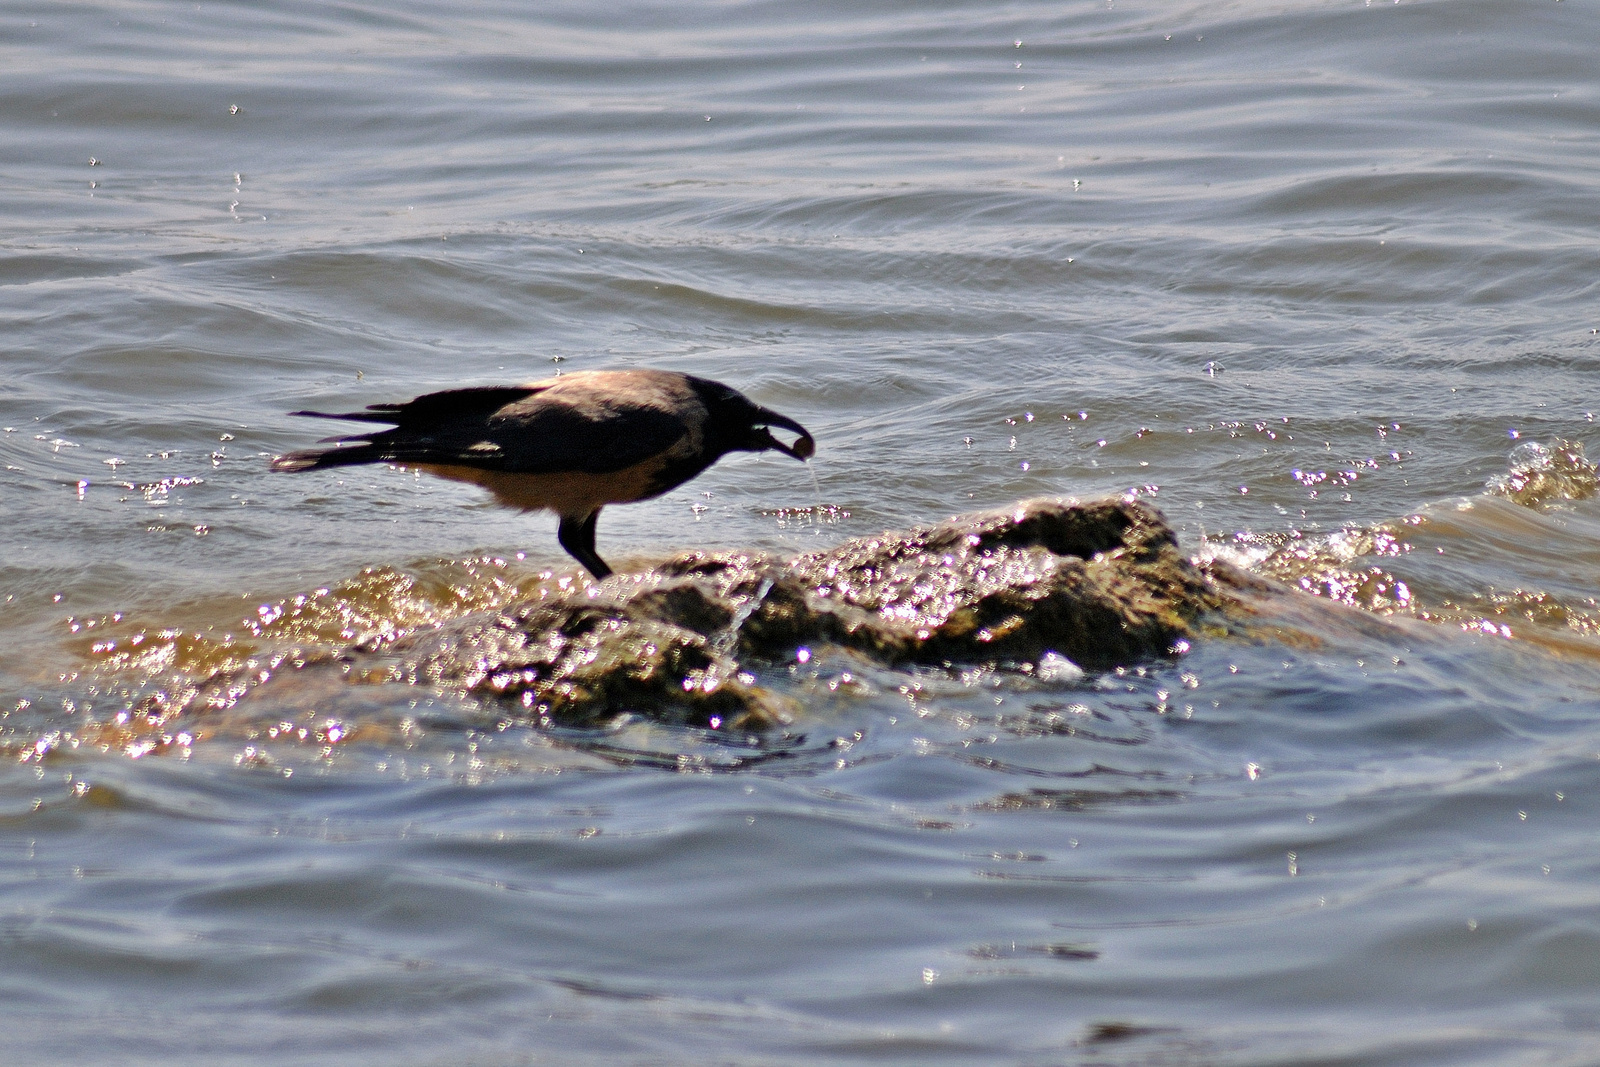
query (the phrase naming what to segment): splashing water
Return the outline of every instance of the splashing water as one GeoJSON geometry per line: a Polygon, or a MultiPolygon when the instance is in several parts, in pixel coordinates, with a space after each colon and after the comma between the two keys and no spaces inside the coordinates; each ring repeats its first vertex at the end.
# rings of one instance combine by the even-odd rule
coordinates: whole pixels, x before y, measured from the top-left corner
{"type": "Polygon", "coordinates": [[[1595,464],[1587,459],[1583,444],[1557,438],[1547,446],[1532,440],[1521,441],[1511,450],[1507,471],[1490,478],[1485,486],[1487,493],[1505,497],[1522,506],[1535,507],[1554,501],[1578,501],[1592,496],[1600,485],[1595,464]]]}

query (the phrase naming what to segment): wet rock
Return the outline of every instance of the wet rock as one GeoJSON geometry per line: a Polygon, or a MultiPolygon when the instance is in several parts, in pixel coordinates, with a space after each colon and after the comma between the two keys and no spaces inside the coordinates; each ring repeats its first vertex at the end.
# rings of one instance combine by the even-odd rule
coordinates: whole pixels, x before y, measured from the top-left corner
{"type": "Polygon", "coordinates": [[[790,721],[795,710],[757,683],[754,668],[789,659],[799,646],[842,645],[883,664],[1033,664],[1048,656],[1096,669],[1163,654],[1188,633],[1200,613],[1220,606],[1226,598],[1185,560],[1159,512],[1139,501],[1111,500],[1082,504],[1036,499],[1006,509],[852,542],[789,560],[732,553],[685,553],[639,575],[615,575],[601,584],[547,597],[489,617],[472,617],[401,643],[385,654],[395,662],[386,679],[423,682],[517,702],[546,722],[583,723],[627,710],[706,724],[750,728],[790,721]]]}
{"type": "Polygon", "coordinates": [[[513,700],[546,723],[591,724],[625,710],[715,727],[750,729],[788,721],[792,713],[779,697],[757,685],[733,655],[738,620],[754,606],[781,566],[767,557],[695,554],[640,575],[616,575],[602,583],[523,604],[492,616],[476,616],[399,643],[385,657],[397,661],[388,678],[462,689],[479,696],[513,700]]]}
{"type": "Polygon", "coordinates": [[[889,664],[1034,663],[1050,652],[1093,669],[1166,653],[1184,635],[1200,612],[1220,606],[1220,596],[1179,551],[1173,533],[1157,510],[1137,500],[1111,499],[1082,504],[1052,500],[1025,501],[1004,510],[962,517],[935,525],[850,541],[829,551],[801,556],[785,565],[783,578],[743,627],[740,645],[753,655],[769,656],[813,640],[841,644],[889,664]]]}
{"type": "MultiPolygon", "coordinates": [[[[618,574],[597,585],[545,588],[539,597],[498,612],[469,615],[377,646],[353,647],[331,657],[301,656],[293,674],[336,667],[352,682],[421,684],[510,704],[544,723],[585,726],[628,712],[707,726],[751,730],[791,721],[796,709],[757,681],[762,668],[791,660],[801,646],[838,645],[885,665],[993,665],[1103,668],[1169,653],[1204,613],[1223,607],[1233,596],[1189,563],[1159,512],[1140,500],[1114,499],[1083,503],[1034,499],[1000,510],[847,542],[830,550],[791,558],[735,553],[687,552],[640,574],[618,574]]],[[[241,679],[217,676],[196,695],[210,705],[219,692],[234,700],[241,679]]],[[[293,682],[280,671],[271,688],[280,696],[293,682]]]]}

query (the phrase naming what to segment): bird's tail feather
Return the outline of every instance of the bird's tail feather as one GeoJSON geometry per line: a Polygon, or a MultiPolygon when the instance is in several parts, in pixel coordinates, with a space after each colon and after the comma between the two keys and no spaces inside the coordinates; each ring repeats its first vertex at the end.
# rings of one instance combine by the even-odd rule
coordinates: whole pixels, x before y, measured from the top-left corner
{"type": "Polygon", "coordinates": [[[340,420],[386,423],[397,422],[396,415],[402,405],[395,404],[369,405],[368,410],[357,412],[335,413],[304,410],[289,412],[290,417],[309,417],[340,420]]]}
{"type": "Polygon", "coordinates": [[[357,465],[383,461],[383,454],[371,445],[353,447],[317,448],[290,452],[271,460],[270,470],[282,472],[295,472],[316,469],[357,465]]]}

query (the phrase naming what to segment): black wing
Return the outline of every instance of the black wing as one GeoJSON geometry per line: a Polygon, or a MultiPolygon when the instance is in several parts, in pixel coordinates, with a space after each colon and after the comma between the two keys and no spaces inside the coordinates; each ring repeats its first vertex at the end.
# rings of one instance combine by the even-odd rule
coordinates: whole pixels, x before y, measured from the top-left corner
{"type": "Polygon", "coordinates": [[[690,423],[703,420],[703,408],[686,409],[666,403],[659,395],[587,394],[569,388],[555,397],[543,395],[548,386],[471,388],[428,394],[403,404],[374,405],[362,412],[336,414],[297,412],[309,416],[396,424],[392,429],[330,440],[334,447],[289,453],[272,462],[273,469],[290,471],[378,462],[457,465],[513,473],[547,474],[564,472],[609,473],[643,462],[672,448],[690,433],[690,423]]]}
{"type": "Polygon", "coordinates": [[[331,413],[306,410],[290,412],[290,416],[297,416],[401,425],[445,422],[472,417],[477,414],[487,417],[501,408],[538,392],[526,386],[497,387],[489,386],[444,391],[423,395],[405,403],[373,404],[361,412],[331,413]]]}

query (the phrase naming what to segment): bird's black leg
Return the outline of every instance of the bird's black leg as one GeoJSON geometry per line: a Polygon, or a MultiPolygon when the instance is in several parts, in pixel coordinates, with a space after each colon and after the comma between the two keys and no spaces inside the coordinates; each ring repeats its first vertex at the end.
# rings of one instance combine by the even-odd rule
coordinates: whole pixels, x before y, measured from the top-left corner
{"type": "Polygon", "coordinates": [[[584,516],[562,516],[558,527],[558,542],[597,579],[603,579],[614,572],[598,555],[595,549],[595,531],[600,508],[584,516]]]}

